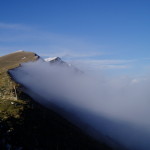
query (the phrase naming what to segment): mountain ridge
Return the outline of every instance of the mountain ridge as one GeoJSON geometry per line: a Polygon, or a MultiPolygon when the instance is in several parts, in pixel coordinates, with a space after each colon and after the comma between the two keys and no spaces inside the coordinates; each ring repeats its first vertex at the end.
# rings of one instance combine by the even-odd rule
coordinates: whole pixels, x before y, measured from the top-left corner
{"type": "Polygon", "coordinates": [[[0,125],[1,123],[0,132],[0,148],[5,150],[8,146],[12,149],[15,150],[20,148],[24,150],[29,149],[40,149],[38,150],[44,149],[48,149],[59,150],[57,149],[64,150],[81,150],[85,149],[90,150],[110,150],[111,148],[103,143],[100,143],[96,141],[82,132],[82,131],[72,124],[52,111],[48,110],[42,106],[36,103],[27,95],[22,91],[22,87],[17,83],[13,81],[11,77],[7,73],[9,69],[13,69],[20,66],[21,62],[22,63],[39,60],[40,56],[32,52],[27,52],[22,51],[10,54],[0,57],[0,91],[0,111],[2,112],[0,116],[0,125]],[[42,134],[46,134],[46,138],[44,135],[42,134]],[[45,138],[45,140],[41,139],[45,138]]]}

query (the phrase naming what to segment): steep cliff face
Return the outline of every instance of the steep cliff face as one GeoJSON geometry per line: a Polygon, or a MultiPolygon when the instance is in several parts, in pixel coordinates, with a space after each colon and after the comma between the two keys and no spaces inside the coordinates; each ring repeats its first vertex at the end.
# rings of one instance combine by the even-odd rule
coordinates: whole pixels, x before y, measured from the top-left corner
{"type": "Polygon", "coordinates": [[[35,102],[27,95],[22,91],[21,86],[13,81],[8,74],[8,70],[18,67],[21,63],[38,60],[40,57],[34,53],[21,51],[20,51],[4,56],[0,57],[0,149],[10,149],[14,150],[18,149],[27,150],[46,150],[50,149],[55,150],[98,150],[102,149],[103,150],[107,150],[112,149],[103,143],[100,143],[94,140],[90,137],[85,134],[78,128],[56,113],[51,110],[47,109],[39,104],[35,102]]]}

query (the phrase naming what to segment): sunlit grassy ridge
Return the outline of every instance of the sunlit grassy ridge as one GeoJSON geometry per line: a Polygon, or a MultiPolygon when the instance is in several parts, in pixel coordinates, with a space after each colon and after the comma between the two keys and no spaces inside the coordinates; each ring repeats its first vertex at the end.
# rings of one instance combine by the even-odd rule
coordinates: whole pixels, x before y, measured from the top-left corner
{"type": "Polygon", "coordinates": [[[19,85],[12,80],[11,79],[7,72],[10,69],[12,69],[19,66],[22,63],[30,61],[34,61],[39,57],[35,54],[30,52],[19,51],[21,52],[18,52],[10,54],[0,57],[0,118],[1,120],[6,119],[10,116],[12,117],[18,118],[23,108],[23,104],[25,104],[25,101],[23,101],[20,99],[18,98],[20,97],[19,92],[19,85]]]}
{"type": "Polygon", "coordinates": [[[17,52],[13,53],[0,57],[0,72],[2,71],[6,71],[6,70],[14,68],[18,66],[20,66],[18,65],[25,62],[34,61],[37,59],[38,59],[38,57],[35,53],[29,52],[19,51],[21,52],[17,52]]]}

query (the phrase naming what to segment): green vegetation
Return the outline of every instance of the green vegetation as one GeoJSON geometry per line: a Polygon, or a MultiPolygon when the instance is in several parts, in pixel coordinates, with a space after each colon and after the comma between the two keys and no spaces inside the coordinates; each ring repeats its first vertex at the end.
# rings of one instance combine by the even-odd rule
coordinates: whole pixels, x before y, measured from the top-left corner
{"type": "Polygon", "coordinates": [[[14,132],[16,124],[22,124],[23,117],[22,115],[25,109],[25,107],[29,106],[29,102],[30,98],[28,96],[28,98],[22,95],[26,95],[20,90],[20,85],[14,82],[8,74],[8,70],[17,67],[22,63],[24,62],[33,61],[37,59],[39,57],[35,54],[30,52],[22,52],[24,51],[20,52],[14,53],[0,57],[0,149],[2,146],[4,150],[5,149],[6,149],[5,145],[6,146],[8,142],[7,140],[3,143],[1,143],[2,138],[6,139],[9,137],[12,132],[14,132]]]}
{"type": "Polygon", "coordinates": [[[14,53],[6,55],[2,57],[0,57],[0,120],[4,120],[9,118],[10,117],[19,118],[20,115],[23,108],[26,103],[24,100],[20,99],[19,99],[21,92],[19,89],[19,85],[17,84],[13,81],[11,79],[7,72],[10,69],[12,69],[19,66],[20,64],[24,62],[33,61],[37,59],[39,57],[34,54],[35,53],[21,51],[21,52],[14,53]]]}

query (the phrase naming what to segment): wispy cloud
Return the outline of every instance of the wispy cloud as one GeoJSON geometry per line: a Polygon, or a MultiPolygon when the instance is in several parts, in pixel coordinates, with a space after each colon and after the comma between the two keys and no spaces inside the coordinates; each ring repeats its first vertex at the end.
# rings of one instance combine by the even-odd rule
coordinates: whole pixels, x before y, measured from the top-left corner
{"type": "Polygon", "coordinates": [[[68,35],[63,35],[50,32],[46,32],[41,30],[37,30],[39,29],[35,27],[26,27],[28,26],[22,24],[4,23],[0,22],[0,30],[4,32],[0,35],[0,41],[1,43],[0,47],[1,55],[8,53],[10,53],[19,49],[22,49],[28,51],[32,51],[38,54],[43,57],[52,57],[57,56],[76,65],[80,64],[80,66],[87,66],[91,69],[126,69],[131,67],[132,65],[136,60],[132,60],[118,59],[111,55],[113,52],[110,53],[109,49],[107,46],[95,44],[90,42],[86,39],[81,37],[72,37],[68,35]],[[14,32],[8,32],[10,28],[14,32]],[[5,29],[7,30],[2,30],[5,29]],[[26,30],[29,29],[31,30],[26,30]]]}
{"type": "Polygon", "coordinates": [[[55,55],[62,57],[74,59],[80,58],[91,57],[101,55],[103,56],[104,50],[106,54],[106,50],[105,46],[98,44],[93,43],[84,38],[80,37],[73,37],[69,35],[60,34],[49,32],[44,31],[35,26],[28,27],[28,26],[21,24],[4,23],[0,22],[0,29],[2,32],[0,36],[1,47],[3,47],[10,48],[7,46],[16,47],[18,48],[16,49],[22,49],[35,51],[40,52],[41,55],[45,57],[50,57],[55,55]],[[29,28],[31,30],[25,30],[29,28]],[[14,44],[14,42],[16,43],[18,44],[14,44]]]}
{"type": "Polygon", "coordinates": [[[146,57],[148,58],[142,58],[145,60],[150,60],[150,58],[146,57]]]}
{"type": "Polygon", "coordinates": [[[99,65],[101,66],[97,66],[97,68],[102,69],[127,69],[131,66],[127,65],[99,65]]]}
{"type": "MultiPolygon", "coordinates": [[[[90,63],[94,64],[105,65],[120,64],[124,64],[134,62],[137,60],[125,60],[111,59],[105,59],[101,60],[85,60],[82,62],[88,63],[92,64],[90,63]]],[[[80,59],[79,61],[81,61],[80,59]]]]}
{"type": "Polygon", "coordinates": [[[101,59],[103,60],[99,59],[100,60],[92,59],[88,59],[84,60],[77,60],[70,62],[76,65],[79,65],[85,67],[83,66],[88,66],[88,68],[92,69],[90,70],[97,69],[126,69],[131,67],[132,63],[136,62],[138,60],[125,60],[109,59],[101,59]]]}
{"type": "Polygon", "coordinates": [[[106,55],[106,53],[102,52],[95,52],[97,51],[93,52],[95,51],[91,52],[84,53],[82,52],[75,52],[71,50],[67,49],[69,50],[66,50],[58,52],[43,53],[42,53],[39,55],[46,57],[53,57],[58,56],[66,60],[74,60],[83,59],[92,58],[98,56],[106,55]]]}
{"type": "Polygon", "coordinates": [[[7,23],[0,22],[0,29],[9,29],[22,30],[26,30],[30,28],[22,24],[19,24],[7,23]]]}

